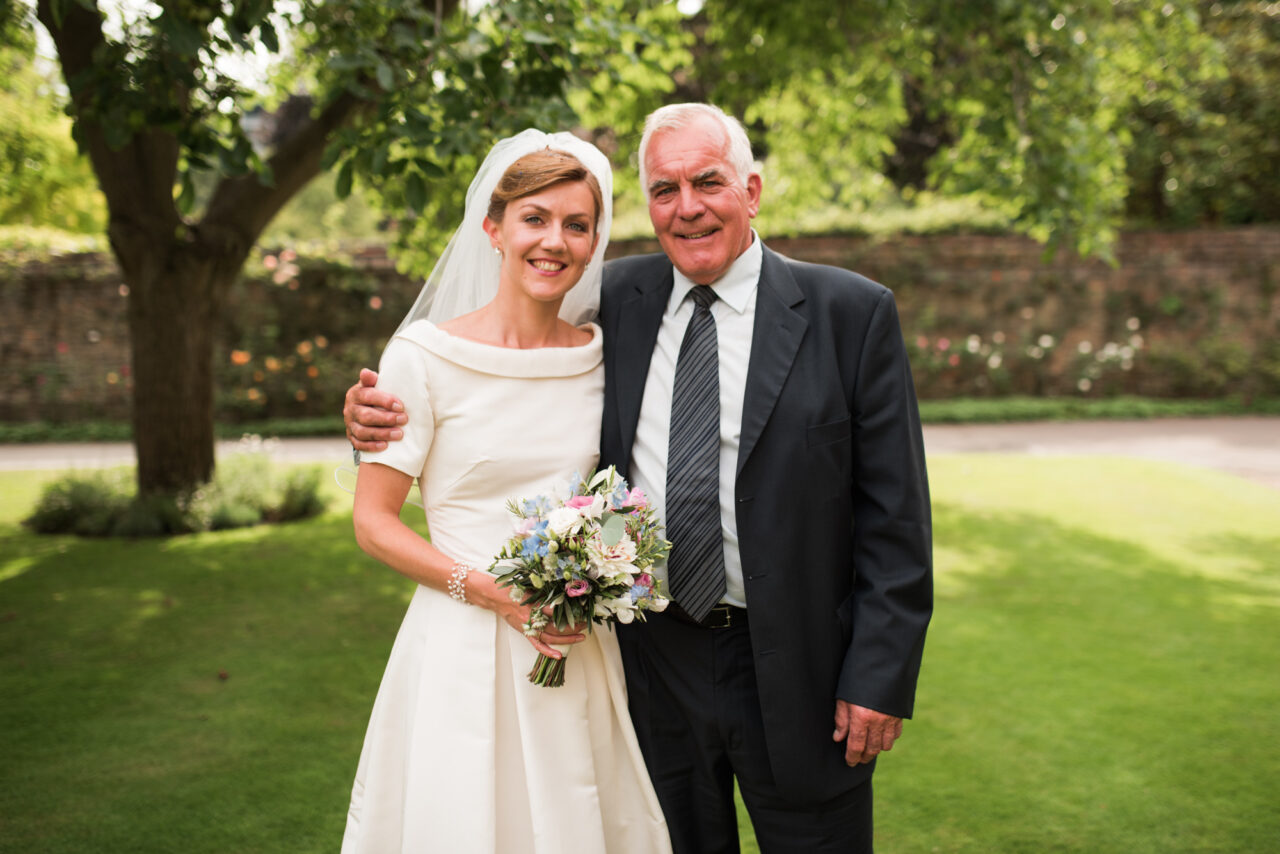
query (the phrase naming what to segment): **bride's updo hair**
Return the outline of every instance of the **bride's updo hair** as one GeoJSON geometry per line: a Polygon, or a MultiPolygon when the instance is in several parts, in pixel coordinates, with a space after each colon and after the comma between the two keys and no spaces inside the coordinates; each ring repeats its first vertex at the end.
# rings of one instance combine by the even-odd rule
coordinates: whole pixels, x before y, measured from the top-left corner
{"type": "Polygon", "coordinates": [[[593,228],[598,227],[600,214],[603,206],[601,187],[594,174],[575,157],[564,152],[548,148],[524,156],[512,163],[501,177],[491,197],[487,213],[488,218],[497,224],[501,222],[508,204],[512,201],[535,194],[561,183],[584,182],[592,194],[595,210],[593,228]]]}

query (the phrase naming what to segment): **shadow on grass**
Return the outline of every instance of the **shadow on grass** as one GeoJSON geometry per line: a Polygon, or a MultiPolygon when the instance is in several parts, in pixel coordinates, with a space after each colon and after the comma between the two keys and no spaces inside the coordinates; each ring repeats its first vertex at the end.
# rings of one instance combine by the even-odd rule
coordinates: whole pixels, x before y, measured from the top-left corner
{"type": "Polygon", "coordinates": [[[1243,607],[1269,609],[1280,607],[1280,536],[1244,536],[1237,534],[1220,534],[1200,540],[1193,544],[1194,552],[1202,558],[1212,558],[1222,565],[1221,571],[1237,581],[1238,588],[1233,597],[1235,603],[1243,607]]]}
{"type": "MultiPolygon", "coordinates": [[[[934,506],[938,558],[937,611],[929,638],[915,719],[877,774],[877,848],[884,852],[1266,851],[1280,834],[1273,793],[1280,789],[1280,695],[1276,537],[1270,533],[1191,536],[1184,560],[1134,540],[1106,537],[1037,512],[982,512],[941,500],[934,506]]],[[[332,851],[337,847],[365,722],[412,584],[361,554],[353,541],[348,513],[304,522],[158,541],[111,541],[36,537],[0,526],[0,754],[0,852],[332,851]]]]}
{"type": "Polygon", "coordinates": [[[0,592],[0,688],[9,699],[0,712],[0,791],[6,791],[1,851],[322,851],[336,848],[369,708],[413,585],[364,556],[353,543],[349,516],[329,516],[305,522],[164,540],[127,541],[37,537],[6,531],[0,539],[21,552],[5,559],[0,592]]]}
{"type": "Polygon", "coordinates": [[[901,748],[883,760],[878,780],[878,847],[888,851],[1262,851],[1280,836],[1280,814],[1268,793],[1280,788],[1279,718],[1280,692],[1274,677],[1280,657],[1274,536],[1215,538],[1198,541],[1184,562],[1172,561],[1137,542],[1105,537],[1033,512],[981,512],[940,501],[935,507],[935,538],[939,548],[936,611],[928,642],[916,713],[901,748]]]}

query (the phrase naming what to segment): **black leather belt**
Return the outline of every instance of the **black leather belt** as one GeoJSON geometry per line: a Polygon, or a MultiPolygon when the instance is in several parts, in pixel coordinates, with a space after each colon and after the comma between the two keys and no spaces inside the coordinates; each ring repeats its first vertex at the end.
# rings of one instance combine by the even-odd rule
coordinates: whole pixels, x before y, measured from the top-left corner
{"type": "Polygon", "coordinates": [[[746,609],[726,604],[720,604],[713,607],[708,614],[700,623],[703,628],[718,629],[746,625],[748,613],[746,609]]]}

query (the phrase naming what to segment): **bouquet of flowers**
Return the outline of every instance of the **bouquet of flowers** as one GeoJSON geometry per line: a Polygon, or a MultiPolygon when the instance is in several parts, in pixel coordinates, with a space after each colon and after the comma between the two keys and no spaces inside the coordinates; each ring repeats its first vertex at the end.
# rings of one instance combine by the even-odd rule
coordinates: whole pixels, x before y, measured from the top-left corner
{"type": "MultiPolygon", "coordinates": [[[[628,624],[648,610],[661,611],[669,604],[648,569],[667,554],[671,545],[660,535],[661,527],[642,490],[631,489],[612,466],[583,480],[577,476],[566,499],[542,497],[508,502],[508,509],[516,518],[514,532],[492,565],[499,585],[510,587],[512,599],[533,608],[524,634],[536,637],[549,622],[561,629],[615,620],[628,624]]],[[[557,688],[564,683],[565,658],[554,659],[540,653],[528,678],[535,684],[557,688]]]]}

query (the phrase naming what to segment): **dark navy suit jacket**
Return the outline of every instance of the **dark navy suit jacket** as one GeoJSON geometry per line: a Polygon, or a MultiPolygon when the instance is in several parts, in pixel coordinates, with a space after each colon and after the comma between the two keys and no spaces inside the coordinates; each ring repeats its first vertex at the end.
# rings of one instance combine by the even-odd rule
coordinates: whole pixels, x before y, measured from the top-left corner
{"type": "MultiPolygon", "coordinates": [[[[911,716],[926,629],[932,610],[931,517],[922,438],[913,384],[892,293],[882,286],[847,270],[793,261],[764,248],[745,398],[734,498],[754,658],[770,762],[780,792],[801,802],[826,801],[868,778],[873,766],[846,767],[842,745],[831,741],[836,698],[900,717],[911,716]]],[[[661,254],[615,259],[606,268],[601,307],[606,378],[600,461],[627,475],[651,354],[674,281],[670,260],[661,254]]]]}

